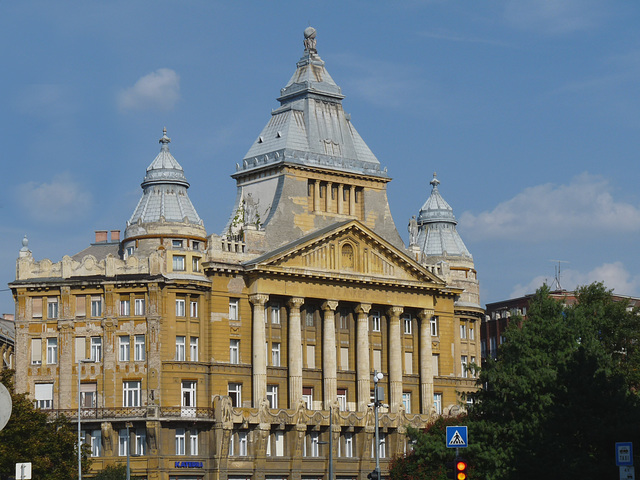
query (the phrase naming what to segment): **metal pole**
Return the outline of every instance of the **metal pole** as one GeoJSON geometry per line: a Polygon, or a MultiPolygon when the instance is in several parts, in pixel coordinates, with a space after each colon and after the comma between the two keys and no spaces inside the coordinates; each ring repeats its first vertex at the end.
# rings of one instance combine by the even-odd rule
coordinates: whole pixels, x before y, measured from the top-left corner
{"type": "Polygon", "coordinates": [[[81,360],[82,359],[78,358],[78,365],[77,374],[78,380],[77,385],[78,391],[77,395],[78,397],[78,418],[77,422],[78,446],[78,479],[82,480],[81,449],[82,444],[81,439],[81,382],[81,360]]]}
{"type": "Polygon", "coordinates": [[[130,480],[130,431],[129,431],[131,423],[127,421],[126,425],[127,439],[126,447],[127,451],[126,477],[126,480],[130,480]]]}
{"type": "Polygon", "coordinates": [[[330,425],[329,448],[329,467],[328,480],[334,480],[334,476],[333,453],[333,440],[332,417],[332,405],[329,409],[330,413],[330,420],[329,427],[330,425]]]}
{"type": "Polygon", "coordinates": [[[379,449],[379,425],[378,410],[380,402],[378,396],[378,374],[377,370],[374,370],[374,407],[375,429],[375,446],[374,450],[375,456],[375,469],[377,473],[377,479],[380,480],[380,472],[379,449]]]}

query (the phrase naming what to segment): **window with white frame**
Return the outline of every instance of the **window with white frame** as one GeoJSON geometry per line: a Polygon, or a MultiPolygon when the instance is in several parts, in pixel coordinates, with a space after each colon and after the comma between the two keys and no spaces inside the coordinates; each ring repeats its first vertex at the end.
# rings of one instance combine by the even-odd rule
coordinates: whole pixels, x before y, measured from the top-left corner
{"type": "Polygon", "coordinates": [[[466,339],[467,337],[467,328],[466,324],[460,324],[460,338],[462,339],[466,339]]]}
{"type": "Polygon", "coordinates": [[[58,354],[58,343],[57,338],[53,337],[49,337],[47,340],[47,364],[57,364],[58,354]]]}
{"type": "Polygon", "coordinates": [[[119,430],[118,439],[119,437],[118,446],[118,456],[126,456],[129,452],[129,438],[127,434],[128,433],[126,428],[124,428],[119,430]]]}
{"type": "Polygon", "coordinates": [[[135,247],[133,246],[129,246],[127,247],[126,248],[126,257],[130,257],[130,256],[134,255],[135,249],[135,247]]]}
{"type": "Polygon", "coordinates": [[[91,337],[90,348],[90,360],[93,362],[97,362],[101,361],[102,347],[102,337],[91,337]]]}
{"type": "Polygon", "coordinates": [[[409,375],[413,374],[413,352],[407,352],[407,350],[404,354],[404,372],[409,375]]]}
{"type": "Polygon", "coordinates": [[[91,299],[91,316],[94,317],[101,317],[102,315],[102,297],[98,296],[92,296],[91,299]]]}
{"type": "Polygon", "coordinates": [[[126,299],[127,300],[121,300],[120,303],[120,316],[129,316],[130,314],[130,300],[126,299]]]}
{"type": "Polygon", "coordinates": [[[284,432],[282,431],[275,431],[274,435],[275,449],[275,456],[284,456],[284,432]]]}
{"type": "Polygon", "coordinates": [[[307,368],[314,369],[316,368],[315,349],[315,345],[307,345],[307,359],[306,357],[307,363],[307,368]]]}
{"type": "Polygon", "coordinates": [[[173,270],[176,271],[185,271],[185,256],[183,255],[173,255],[173,270]]]}
{"type": "Polygon", "coordinates": [[[190,303],[190,317],[193,318],[198,318],[198,301],[196,300],[191,300],[190,303]]]}
{"type": "MultiPolygon", "coordinates": [[[[476,358],[475,356],[471,356],[470,361],[471,365],[477,365],[476,362],[476,358]]],[[[475,376],[475,371],[471,371],[472,376],[475,376]]]]}
{"type": "Polygon", "coordinates": [[[97,384],[93,382],[90,383],[82,383],[80,387],[80,395],[81,407],[84,409],[89,409],[97,407],[97,384]]]}
{"type": "Polygon", "coordinates": [[[248,447],[247,449],[248,441],[248,436],[246,431],[239,431],[238,434],[238,456],[247,456],[248,452],[248,447]]]}
{"type": "Polygon", "coordinates": [[[434,393],[434,408],[436,413],[438,414],[442,414],[442,393],[434,393]]]}
{"type": "Polygon", "coordinates": [[[353,446],[354,442],[353,433],[349,432],[345,432],[343,436],[343,448],[341,453],[343,457],[349,458],[353,457],[354,448],[353,446]]]}
{"type": "Polygon", "coordinates": [[[175,455],[181,455],[179,456],[185,455],[186,437],[186,433],[184,428],[176,428],[175,437],[175,455]]]}
{"type": "Polygon", "coordinates": [[[239,299],[235,298],[230,298],[229,301],[229,320],[233,320],[236,321],[240,319],[239,316],[239,299]]]}
{"type": "Polygon", "coordinates": [[[95,429],[90,432],[90,439],[91,457],[100,457],[102,452],[101,443],[102,433],[100,429],[95,429]]]}
{"type": "Polygon", "coordinates": [[[123,407],[137,407],[141,406],[141,381],[123,381],[123,407]]]}
{"type": "Polygon", "coordinates": [[[278,408],[278,386],[276,385],[267,385],[267,400],[271,409],[275,409],[278,408]]]}
{"type": "Polygon", "coordinates": [[[304,402],[305,402],[306,408],[310,410],[313,409],[313,388],[311,387],[303,387],[303,393],[302,397],[304,402]]]}
{"type": "Polygon", "coordinates": [[[134,454],[140,456],[146,455],[146,428],[136,428],[135,432],[134,447],[134,454]]]}
{"type": "Polygon", "coordinates": [[[412,315],[409,313],[404,313],[402,316],[403,323],[404,329],[404,334],[408,335],[412,334],[412,315]]]}
{"type": "Polygon", "coordinates": [[[200,257],[194,257],[196,256],[192,257],[192,271],[195,272],[199,272],[200,270],[200,257]]]}
{"type": "Polygon", "coordinates": [[[319,457],[319,432],[311,431],[308,435],[308,442],[309,446],[304,453],[305,456],[315,457],[319,457]]]}
{"type": "Polygon", "coordinates": [[[349,370],[349,348],[347,347],[340,347],[340,369],[343,370],[349,370]]]}
{"type": "Polygon", "coordinates": [[[189,442],[189,452],[191,456],[195,456],[199,455],[199,433],[197,429],[193,429],[190,431],[189,442]]]}
{"type": "MultiPolygon", "coordinates": [[[[378,452],[379,458],[385,458],[386,456],[386,434],[384,433],[380,433],[379,436],[379,448],[378,452]]],[[[375,436],[374,436],[372,445],[375,444],[375,436]]],[[[372,450],[372,456],[374,456],[373,454],[374,452],[372,448],[372,450]]]]}
{"type": "Polygon", "coordinates": [[[182,381],[181,388],[181,408],[182,416],[195,416],[196,398],[196,381],[188,380],[182,381]]]}
{"type": "Polygon", "coordinates": [[[146,346],[145,335],[135,335],[134,340],[134,361],[144,361],[146,357],[146,346]]]}
{"type": "Polygon", "coordinates": [[[280,312],[280,304],[276,302],[277,303],[272,303],[270,306],[270,311],[271,323],[274,324],[279,324],[281,323],[280,312]]]}
{"type": "Polygon", "coordinates": [[[228,455],[231,456],[235,456],[236,449],[235,444],[236,446],[236,435],[237,435],[235,431],[233,431],[230,436],[229,441],[228,455]]]}
{"type": "Polygon", "coordinates": [[[183,240],[179,240],[173,239],[172,242],[172,247],[175,248],[183,248],[183,240]]]}
{"type": "Polygon", "coordinates": [[[228,394],[230,398],[233,407],[242,407],[242,384],[238,383],[228,383],[228,394]]]}
{"type": "Polygon", "coordinates": [[[337,391],[337,401],[339,408],[340,411],[346,411],[347,409],[347,389],[342,388],[338,388],[337,391]]]}
{"type": "Polygon", "coordinates": [[[381,330],[381,316],[379,311],[372,311],[370,316],[371,320],[371,328],[373,332],[380,332],[381,330]]]}
{"type": "Polygon", "coordinates": [[[348,310],[343,308],[344,309],[340,309],[339,316],[339,328],[342,329],[348,329],[349,327],[348,318],[349,320],[348,314],[349,316],[348,310]]]}
{"type": "Polygon", "coordinates": [[[176,336],[176,347],[175,360],[180,361],[185,361],[186,359],[186,340],[185,336],[176,336]]]}
{"type": "Polygon", "coordinates": [[[438,336],[438,317],[433,315],[430,319],[430,326],[431,336],[438,336]]]}
{"type": "Polygon", "coordinates": [[[198,353],[199,347],[199,338],[197,337],[192,337],[194,336],[190,337],[190,361],[195,362],[199,361],[199,351],[198,353]]]}
{"type": "Polygon", "coordinates": [[[403,392],[402,397],[402,402],[404,406],[406,414],[410,414],[411,412],[411,393],[409,392],[403,392]]]}
{"type": "Polygon", "coordinates": [[[31,364],[38,365],[42,364],[42,339],[38,338],[32,338],[31,341],[31,364]]]}
{"type": "Polygon", "coordinates": [[[47,300],[47,318],[52,319],[58,318],[58,298],[56,297],[48,297],[47,300]]]}
{"type": "Polygon", "coordinates": [[[34,397],[35,399],[35,407],[42,409],[53,409],[53,383],[40,383],[35,385],[34,397]]]}
{"type": "Polygon", "coordinates": [[[307,306],[305,309],[305,322],[307,327],[314,327],[315,323],[315,312],[316,310],[314,306],[307,306]]]}
{"type": "Polygon", "coordinates": [[[230,339],[230,349],[229,353],[230,357],[229,363],[232,364],[239,364],[240,362],[240,351],[239,353],[240,340],[238,339],[230,339]]]}
{"type": "Polygon", "coordinates": [[[119,342],[119,361],[130,361],[130,336],[119,336],[118,340],[119,342]]]}
{"type": "Polygon", "coordinates": [[[468,358],[466,355],[462,355],[461,358],[461,376],[465,378],[468,376],[468,358]]]}
{"type": "Polygon", "coordinates": [[[185,317],[186,314],[185,309],[185,299],[183,298],[177,298],[175,302],[175,313],[177,317],[185,317]]]}
{"type": "Polygon", "coordinates": [[[135,312],[134,312],[136,316],[140,316],[145,315],[145,299],[143,298],[136,298],[134,301],[134,308],[135,312]]]}
{"type": "Polygon", "coordinates": [[[281,362],[280,361],[281,357],[280,354],[280,350],[281,344],[277,342],[273,342],[271,348],[271,354],[272,366],[280,366],[281,362]]]}

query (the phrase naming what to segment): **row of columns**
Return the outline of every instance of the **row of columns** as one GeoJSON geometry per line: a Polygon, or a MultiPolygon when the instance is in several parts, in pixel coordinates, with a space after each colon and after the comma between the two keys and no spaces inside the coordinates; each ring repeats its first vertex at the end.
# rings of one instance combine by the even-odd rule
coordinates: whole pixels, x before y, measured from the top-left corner
{"type": "MultiPolygon", "coordinates": [[[[265,308],[270,296],[263,294],[254,294],[249,297],[253,310],[252,338],[253,342],[252,362],[253,372],[253,405],[256,409],[266,396],[267,382],[265,308]]],[[[337,401],[337,352],[335,332],[335,313],[339,302],[335,300],[327,300],[321,305],[324,313],[323,326],[322,362],[323,376],[323,408],[327,410],[337,401]]],[[[302,376],[303,365],[300,345],[302,345],[301,322],[301,309],[305,298],[293,297],[287,303],[289,310],[288,332],[289,408],[295,408],[302,398],[303,385],[302,376]]],[[[357,403],[359,411],[365,411],[370,402],[371,380],[369,338],[369,314],[372,304],[361,303],[356,306],[356,350],[357,358],[356,367],[357,403]]],[[[389,403],[391,412],[397,412],[402,402],[403,388],[401,315],[405,309],[399,306],[392,306],[388,310],[390,320],[388,348],[389,362],[389,403]]],[[[430,319],[435,312],[430,309],[424,309],[419,312],[420,338],[419,356],[420,394],[420,411],[429,414],[433,400],[432,348],[430,326],[430,319]]]]}
{"type": "MultiPolygon", "coordinates": [[[[337,184],[336,208],[337,214],[355,215],[356,210],[355,203],[355,192],[356,188],[353,186],[346,186],[340,183],[337,184]],[[349,198],[347,208],[345,212],[344,195],[345,187],[349,192],[349,198]]],[[[316,180],[317,181],[312,181],[313,185],[313,212],[319,212],[323,211],[320,204],[321,200],[320,194],[321,182],[316,180]]],[[[326,211],[331,211],[333,182],[326,182],[326,190],[325,194],[326,202],[326,211]]]]}

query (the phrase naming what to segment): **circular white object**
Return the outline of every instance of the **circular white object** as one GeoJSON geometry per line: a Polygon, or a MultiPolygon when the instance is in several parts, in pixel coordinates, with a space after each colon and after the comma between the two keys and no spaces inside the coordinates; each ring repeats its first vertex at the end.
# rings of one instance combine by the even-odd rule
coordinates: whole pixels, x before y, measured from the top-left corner
{"type": "Polygon", "coordinates": [[[0,430],[2,430],[6,425],[11,415],[12,409],[12,402],[10,393],[4,385],[0,383],[0,430]]]}
{"type": "Polygon", "coordinates": [[[378,372],[377,375],[378,380],[381,380],[382,379],[384,375],[380,372],[378,372]]]}

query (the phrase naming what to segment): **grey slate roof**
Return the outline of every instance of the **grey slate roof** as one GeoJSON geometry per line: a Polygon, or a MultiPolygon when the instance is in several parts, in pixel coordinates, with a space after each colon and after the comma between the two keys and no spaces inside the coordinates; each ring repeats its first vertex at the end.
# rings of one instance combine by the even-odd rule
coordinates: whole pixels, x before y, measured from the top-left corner
{"type": "Polygon", "coordinates": [[[441,195],[438,189],[439,182],[434,172],[434,179],[429,183],[433,186],[431,194],[421,209],[417,220],[418,226],[418,234],[417,243],[425,256],[455,256],[472,257],[457,231],[456,227],[457,223],[451,207],[441,195]]]}
{"type": "Polygon", "coordinates": [[[168,145],[171,140],[166,136],[166,127],[163,132],[163,136],[159,141],[161,148],[160,152],[146,170],[146,174],[142,183],[143,194],[133,214],[127,224],[160,222],[162,218],[167,222],[185,222],[202,225],[202,222],[188,196],[187,191],[189,186],[181,166],[171,154],[168,145]]]}
{"type": "Polygon", "coordinates": [[[281,106],[272,112],[271,118],[245,156],[242,165],[237,165],[238,172],[246,172],[264,165],[284,162],[332,169],[350,172],[387,177],[386,171],[381,170],[379,161],[360,136],[341,106],[343,97],[341,90],[325,68],[325,63],[316,52],[315,48],[306,48],[302,57],[297,63],[296,71],[283,89],[279,98],[281,106]]]}

